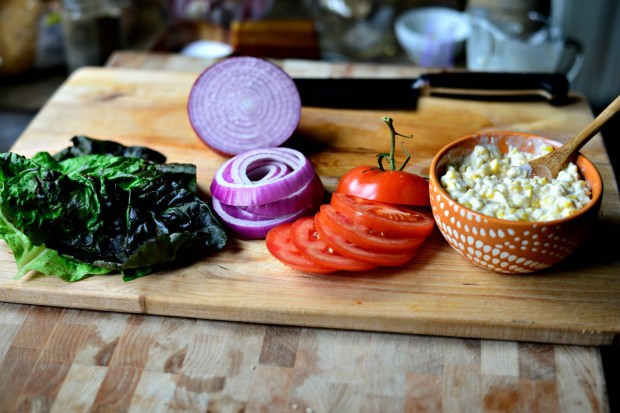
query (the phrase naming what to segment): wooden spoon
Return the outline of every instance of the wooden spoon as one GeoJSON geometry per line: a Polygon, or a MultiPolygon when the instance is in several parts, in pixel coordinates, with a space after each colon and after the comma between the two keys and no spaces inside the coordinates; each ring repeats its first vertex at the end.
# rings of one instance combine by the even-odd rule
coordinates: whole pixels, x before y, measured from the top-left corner
{"type": "Polygon", "coordinates": [[[620,96],[619,96],[606,108],[585,128],[578,134],[552,152],[529,162],[529,166],[531,169],[530,176],[538,176],[546,178],[550,180],[557,177],[558,173],[564,169],[568,164],[577,154],[580,149],[600,130],[602,126],[620,110],[620,96]]]}

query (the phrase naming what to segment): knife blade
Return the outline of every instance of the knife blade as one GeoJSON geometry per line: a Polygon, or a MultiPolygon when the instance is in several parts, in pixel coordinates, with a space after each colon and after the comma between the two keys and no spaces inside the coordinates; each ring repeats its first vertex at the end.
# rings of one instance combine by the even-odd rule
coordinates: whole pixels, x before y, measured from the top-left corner
{"type": "Polygon", "coordinates": [[[467,99],[511,101],[534,100],[544,99],[555,105],[559,105],[568,101],[569,83],[565,75],[560,73],[506,73],[484,72],[440,72],[424,74],[417,78],[296,78],[294,81],[300,94],[302,105],[319,107],[361,109],[399,108],[416,109],[418,97],[425,95],[467,99]]]}

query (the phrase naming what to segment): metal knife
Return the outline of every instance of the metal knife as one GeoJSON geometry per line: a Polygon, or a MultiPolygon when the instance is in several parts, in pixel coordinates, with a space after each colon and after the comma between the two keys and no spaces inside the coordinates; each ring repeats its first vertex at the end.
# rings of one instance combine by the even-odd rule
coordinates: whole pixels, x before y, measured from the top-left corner
{"type": "Polygon", "coordinates": [[[467,99],[517,101],[543,99],[554,105],[564,104],[568,101],[569,83],[565,75],[560,73],[506,73],[484,72],[440,72],[424,74],[417,78],[298,78],[294,79],[301,98],[302,106],[361,109],[403,108],[416,109],[419,96],[428,95],[467,99]]]}

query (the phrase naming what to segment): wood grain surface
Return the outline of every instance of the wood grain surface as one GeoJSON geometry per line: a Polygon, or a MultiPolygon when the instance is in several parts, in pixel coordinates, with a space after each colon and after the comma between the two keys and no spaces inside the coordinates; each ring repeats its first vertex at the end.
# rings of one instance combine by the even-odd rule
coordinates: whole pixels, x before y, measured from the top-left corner
{"type": "Polygon", "coordinates": [[[251,324],[157,316],[147,316],[0,303],[0,412],[215,412],[282,412],[303,413],[344,412],[442,412],[605,413],[608,409],[599,351],[591,347],[432,337],[391,333],[378,333],[251,324]]]}
{"type": "MultiPolygon", "coordinates": [[[[505,276],[474,267],[458,255],[436,231],[409,265],[397,268],[382,268],[367,272],[317,276],[294,271],[275,260],[267,251],[263,242],[231,239],[223,251],[188,265],[123,284],[119,276],[98,276],[73,284],[33,274],[16,282],[14,258],[4,244],[0,250],[0,300],[8,302],[261,323],[411,333],[433,335],[595,345],[612,343],[620,330],[620,286],[617,273],[618,253],[594,233],[585,248],[559,267],[533,276],[505,276]]],[[[199,186],[206,194],[214,172],[225,159],[207,149],[191,130],[185,108],[188,93],[197,74],[118,68],[83,68],[76,72],[47,103],[14,146],[13,151],[29,156],[41,150],[54,152],[67,146],[71,136],[82,134],[101,139],[113,139],[128,145],[147,145],[167,155],[170,162],[189,162],[197,165],[199,186]]],[[[524,103],[492,103],[422,97],[415,111],[335,110],[304,107],[299,127],[287,145],[302,150],[313,162],[327,190],[333,190],[338,179],[348,168],[373,161],[374,154],[385,151],[389,136],[380,116],[392,115],[399,130],[415,134],[409,170],[426,175],[433,155],[449,141],[482,130],[521,130],[566,140],[592,118],[583,100],[558,108],[544,102],[524,103]]],[[[619,206],[617,189],[602,141],[598,136],[582,150],[599,166],[606,184],[599,228],[606,230],[618,224],[619,206]]]]}
{"type": "MultiPolygon", "coordinates": [[[[611,412],[607,394],[615,394],[605,382],[600,350],[595,347],[432,336],[248,323],[64,308],[65,302],[58,296],[57,307],[0,303],[0,412],[315,412],[515,412],[568,413],[611,412]]],[[[281,64],[292,74],[302,76],[411,76],[419,73],[418,67],[386,65],[338,64],[284,60],[281,64]]],[[[195,73],[211,63],[175,55],[123,52],[114,54],[108,65],[195,73]]],[[[548,129],[557,137],[572,133],[563,115],[561,122],[549,122],[534,114],[520,121],[490,107],[486,114],[500,126],[526,130],[548,129]]],[[[67,130],[50,124],[49,130],[35,129],[35,121],[15,147],[26,154],[43,146],[51,150],[68,144],[67,130]],[[39,140],[31,150],[32,139],[39,140]]],[[[162,121],[163,130],[145,123],[143,127],[153,136],[180,136],[162,121]]],[[[569,108],[569,118],[592,119],[583,103],[569,108]]],[[[101,129],[100,123],[115,123],[105,110],[88,125],[101,129]]],[[[73,107],[52,123],[67,122],[73,117],[73,107]]],[[[44,301],[48,288],[42,285],[38,293],[44,301]]],[[[78,289],[63,299],[77,301],[78,289]]],[[[14,284],[6,277],[1,291],[6,294],[6,284],[14,284]]],[[[124,286],[118,282],[116,292],[122,296],[124,286]]],[[[615,187],[613,176],[604,178],[615,187]]],[[[296,278],[304,288],[305,278],[296,278]]],[[[598,162],[606,163],[604,152],[598,162]]]]}

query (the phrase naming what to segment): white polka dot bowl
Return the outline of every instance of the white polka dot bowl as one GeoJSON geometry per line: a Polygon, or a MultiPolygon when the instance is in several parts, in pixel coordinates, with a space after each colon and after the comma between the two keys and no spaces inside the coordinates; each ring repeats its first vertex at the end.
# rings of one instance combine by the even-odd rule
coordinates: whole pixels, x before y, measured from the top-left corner
{"type": "Polygon", "coordinates": [[[441,185],[440,180],[448,166],[469,154],[478,143],[496,143],[504,154],[511,145],[524,152],[537,153],[541,145],[549,145],[557,148],[561,143],[538,136],[519,132],[489,132],[464,137],[449,144],[437,153],[431,164],[429,176],[430,194],[432,211],[439,230],[450,245],[464,257],[477,266],[500,273],[513,274],[525,274],[537,272],[548,268],[560,262],[573,253],[584,240],[597,219],[602,199],[603,185],[601,175],[592,162],[580,154],[575,161],[582,177],[589,183],[591,190],[591,200],[587,205],[567,218],[543,222],[512,221],[487,216],[459,204],[451,198],[441,185]]]}

